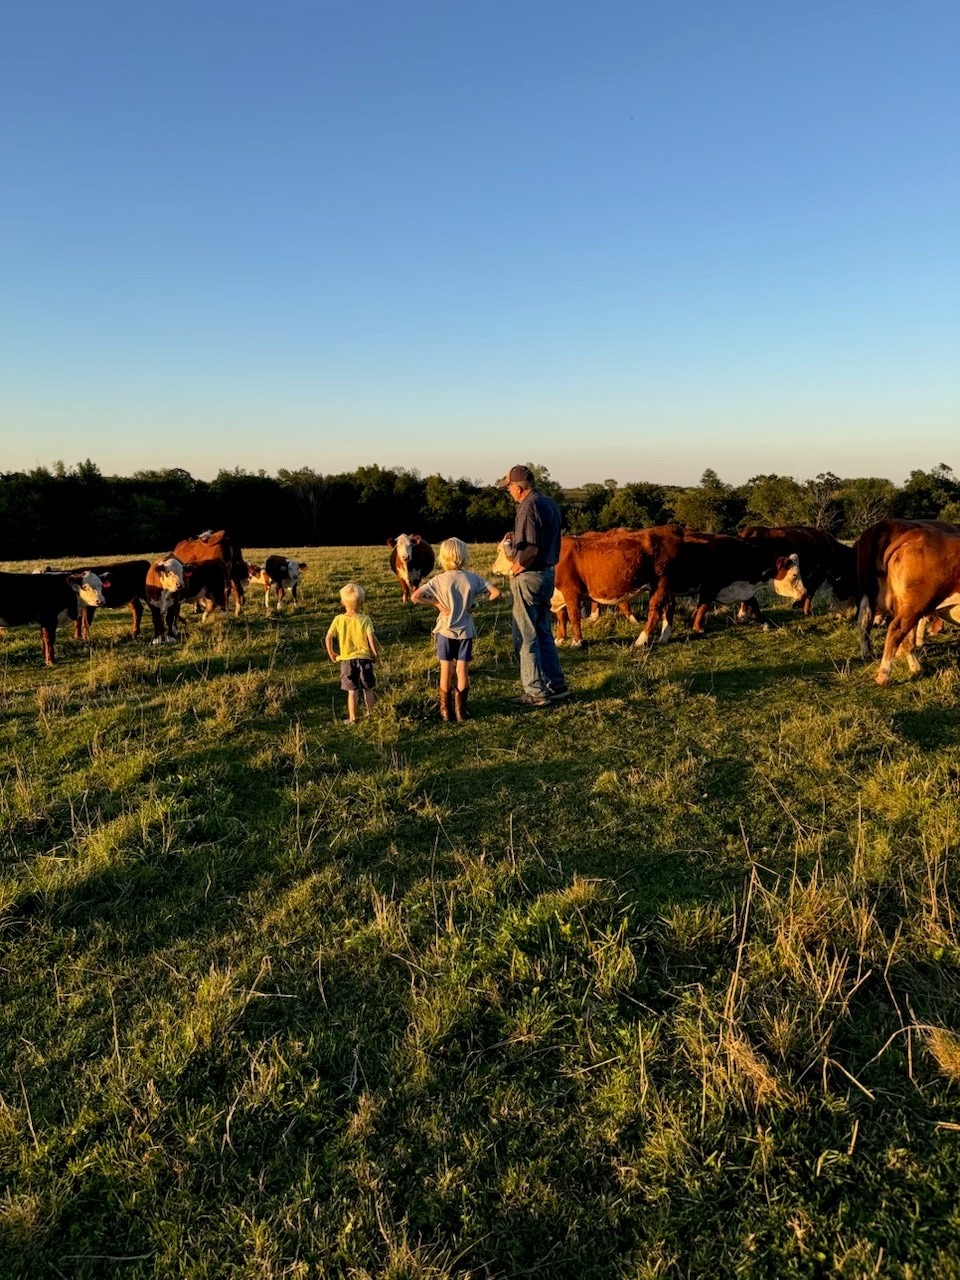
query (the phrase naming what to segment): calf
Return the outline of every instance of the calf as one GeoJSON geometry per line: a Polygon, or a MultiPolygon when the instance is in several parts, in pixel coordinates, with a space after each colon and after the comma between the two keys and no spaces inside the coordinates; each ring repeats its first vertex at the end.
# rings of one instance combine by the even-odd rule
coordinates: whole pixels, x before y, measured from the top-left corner
{"type": "MultiPolygon", "coordinates": [[[[129,606],[132,617],[132,636],[135,640],[139,637],[144,602],[146,598],[145,589],[146,575],[150,565],[148,560],[133,560],[90,567],[90,571],[101,579],[105,607],[118,608],[129,606]]],[[[97,606],[85,604],[78,611],[75,623],[75,639],[88,639],[97,606]]],[[[82,571],[69,569],[68,573],[82,571]]],[[[56,572],[48,568],[45,572],[56,572]]]]}
{"type": "MultiPolygon", "coordinates": [[[[828,582],[838,602],[852,602],[856,593],[856,559],[853,548],[845,545],[825,529],[803,525],[778,527],[751,526],[742,530],[738,536],[753,543],[771,565],[780,558],[796,554],[805,590],[795,604],[807,618],[812,613],[814,596],[824,582],[828,582]]],[[[755,598],[741,604],[740,617],[750,612],[759,620],[760,611],[755,598]]]]}
{"type": "Polygon", "coordinates": [[[298,588],[301,572],[308,567],[306,563],[278,555],[272,555],[267,557],[262,567],[253,564],[247,565],[247,582],[263,586],[265,590],[265,607],[269,613],[270,603],[270,591],[273,586],[276,590],[277,600],[276,609],[280,612],[285,594],[288,589],[294,605],[298,605],[298,588]]]}
{"type": "Polygon", "coordinates": [[[401,534],[395,539],[388,539],[387,544],[391,549],[390,562],[391,571],[396,574],[400,583],[402,604],[409,603],[412,592],[433,569],[435,560],[432,546],[418,535],[401,534]]]}
{"type": "Polygon", "coordinates": [[[145,580],[145,592],[154,627],[153,645],[179,641],[178,620],[185,587],[184,566],[178,558],[171,555],[149,566],[145,580]]]}
{"type": "Polygon", "coordinates": [[[195,538],[184,539],[175,545],[172,555],[182,562],[197,565],[208,561],[221,564],[228,594],[232,589],[235,600],[235,615],[240,614],[244,598],[243,584],[247,571],[240,546],[234,537],[224,530],[206,532],[195,538]]]}
{"type": "Polygon", "coordinates": [[[946,522],[884,519],[866,529],[855,545],[859,602],[858,623],[861,635],[861,653],[866,662],[872,655],[869,633],[877,614],[891,615],[876,681],[881,686],[888,684],[895,656],[903,655],[912,674],[921,669],[914,649],[922,642],[924,623],[932,617],[960,624],[960,526],[946,522]]]}
{"type": "Polygon", "coordinates": [[[80,609],[88,605],[96,607],[105,604],[100,578],[90,570],[82,569],[63,574],[51,573],[20,574],[0,572],[0,627],[4,628],[33,623],[39,624],[44,661],[47,666],[55,665],[54,651],[56,630],[59,622],[69,619],[77,620],[80,609]]]}

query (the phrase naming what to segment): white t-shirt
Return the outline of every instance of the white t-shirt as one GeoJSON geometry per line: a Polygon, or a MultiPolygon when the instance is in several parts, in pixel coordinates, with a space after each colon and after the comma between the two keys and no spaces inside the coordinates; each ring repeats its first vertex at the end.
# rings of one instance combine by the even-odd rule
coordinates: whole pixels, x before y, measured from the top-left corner
{"type": "Polygon", "coordinates": [[[444,571],[420,587],[421,597],[439,603],[440,611],[433,632],[452,639],[466,639],[475,636],[475,626],[471,610],[476,596],[491,589],[492,584],[470,571],[461,569],[444,571]]]}

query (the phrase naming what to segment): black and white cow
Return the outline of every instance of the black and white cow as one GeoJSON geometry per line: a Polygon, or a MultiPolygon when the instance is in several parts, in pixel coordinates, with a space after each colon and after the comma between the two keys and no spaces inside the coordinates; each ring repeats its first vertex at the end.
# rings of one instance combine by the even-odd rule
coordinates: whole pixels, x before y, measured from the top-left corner
{"type": "Polygon", "coordinates": [[[270,604],[270,592],[273,587],[276,591],[276,610],[280,612],[285,595],[288,591],[295,607],[298,603],[298,588],[301,572],[308,567],[306,563],[275,554],[267,557],[263,565],[248,564],[247,583],[263,586],[265,590],[265,607],[269,612],[270,604]]]}
{"type": "Polygon", "coordinates": [[[100,578],[90,570],[83,569],[63,574],[57,573],[47,574],[43,573],[23,574],[0,572],[0,628],[39,623],[44,663],[53,666],[56,629],[60,622],[77,619],[80,610],[86,606],[101,607],[105,602],[100,578]]]}

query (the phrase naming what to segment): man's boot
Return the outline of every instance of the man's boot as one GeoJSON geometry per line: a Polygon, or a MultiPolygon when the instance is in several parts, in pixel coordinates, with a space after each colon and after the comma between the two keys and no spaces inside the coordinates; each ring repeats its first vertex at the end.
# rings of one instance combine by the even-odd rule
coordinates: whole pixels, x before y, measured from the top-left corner
{"type": "Polygon", "coordinates": [[[450,702],[450,695],[448,690],[441,689],[439,692],[439,707],[440,717],[442,721],[450,721],[451,717],[450,702]]]}
{"type": "Polygon", "coordinates": [[[454,705],[454,711],[456,722],[461,723],[468,718],[467,709],[468,695],[469,689],[457,689],[453,691],[454,705]]]}

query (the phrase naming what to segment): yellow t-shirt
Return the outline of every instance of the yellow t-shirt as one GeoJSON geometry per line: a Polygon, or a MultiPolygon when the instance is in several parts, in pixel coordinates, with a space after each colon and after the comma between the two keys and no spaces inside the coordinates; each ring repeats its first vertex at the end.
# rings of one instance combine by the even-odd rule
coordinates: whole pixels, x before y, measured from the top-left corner
{"type": "Polygon", "coordinates": [[[333,636],[340,660],[345,661],[361,658],[373,658],[373,652],[366,637],[375,635],[371,618],[365,613],[350,615],[343,613],[336,615],[328,630],[327,636],[333,636]]]}

